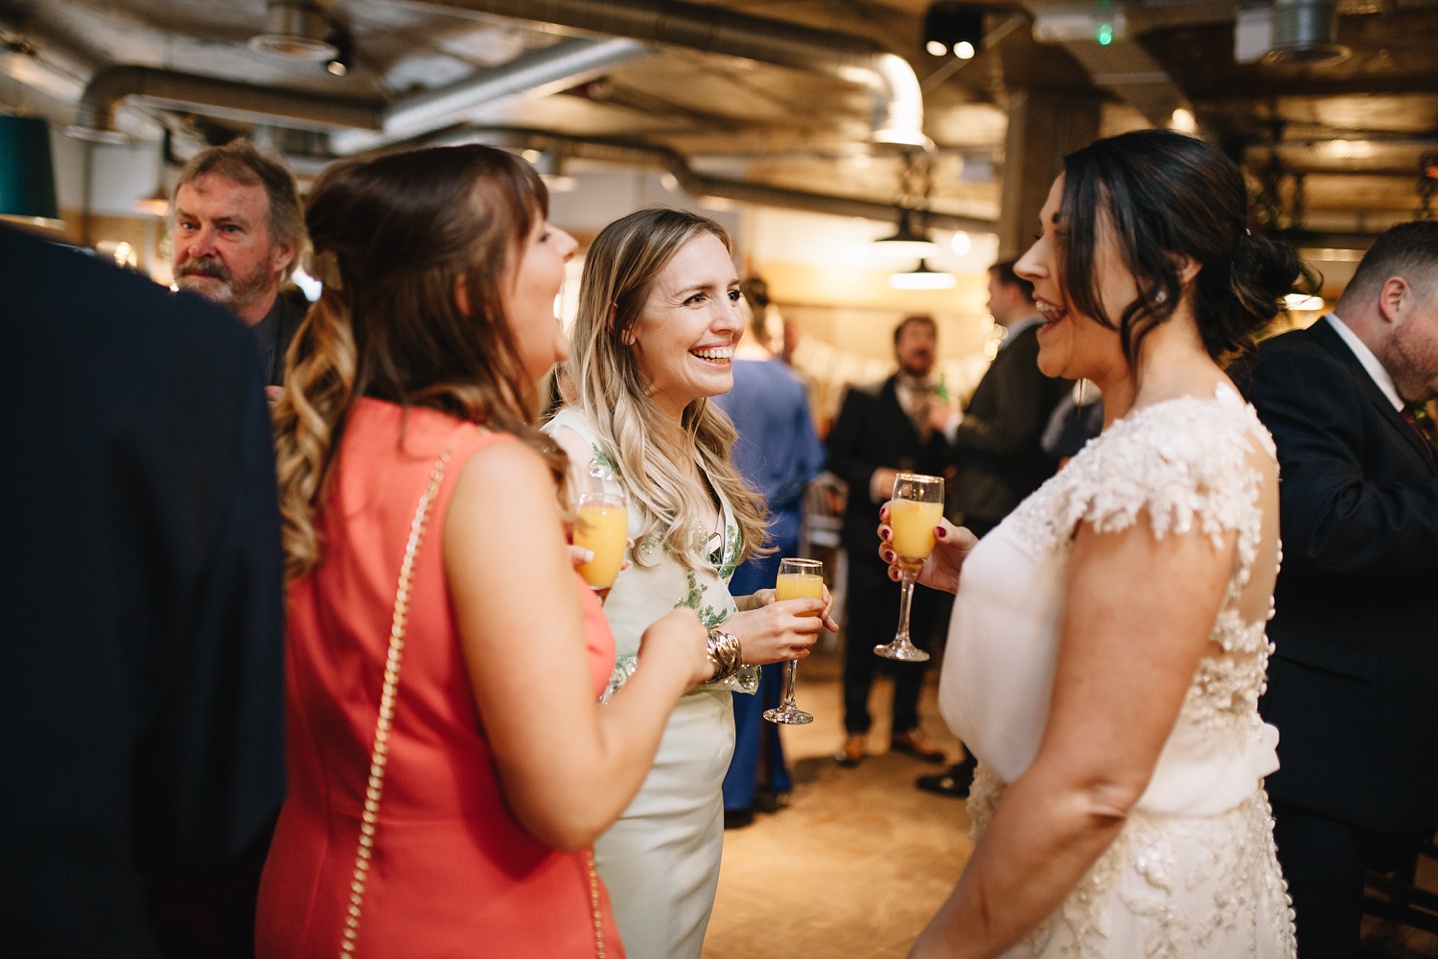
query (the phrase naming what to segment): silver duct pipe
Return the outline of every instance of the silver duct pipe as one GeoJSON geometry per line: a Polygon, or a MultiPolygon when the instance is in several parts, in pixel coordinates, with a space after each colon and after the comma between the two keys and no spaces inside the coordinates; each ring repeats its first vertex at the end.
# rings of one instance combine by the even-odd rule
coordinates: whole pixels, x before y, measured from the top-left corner
{"type": "Polygon", "coordinates": [[[1272,33],[1271,48],[1264,58],[1265,63],[1287,63],[1307,65],[1333,64],[1347,58],[1351,52],[1348,48],[1336,42],[1336,22],[1339,0],[1275,0],[1272,12],[1272,33]]]}
{"type": "Polygon", "coordinates": [[[104,68],[93,74],[82,96],[76,125],[69,131],[75,136],[96,139],[112,139],[116,134],[116,112],[124,100],[135,98],[165,108],[186,110],[257,124],[271,124],[278,118],[286,125],[309,130],[380,129],[383,119],[383,104],[266,88],[208,77],[143,66],[119,65],[104,68]]]}
{"type": "MultiPolygon", "coordinates": [[[[680,153],[663,147],[634,144],[600,138],[588,138],[513,127],[471,128],[442,136],[431,143],[482,142],[511,149],[557,150],[566,156],[622,166],[657,168],[672,174],[686,193],[697,198],[711,197],[764,206],[883,221],[894,221],[899,207],[893,203],[805,191],[709,175],[694,170],[680,153]]],[[[956,231],[993,232],[998,224],[993,220],[929,211],[920,211],[927,226],[956,231]]]]}
{"type": "Polygon", "coordinates": [[[340,155],[350,155],[420,136],[466,120],[465,113],[482,105],[523,94],[545,95],[588,81],[616,64],[639,57],[650,50],[643,44],[629,39],[570,39],[523,55],[508,63],[471,75],[452,84],[427,91],[394,104],[384,110],[378,132],[351,130],[335,133],[330,137],[331,150],[340,155]]]}
{"type": "Polygon", "coordinates": [[[872,138],[877,142],[924,147],[922,90],[912,68],[905,59],[889,52],[867,38],[806,27],[720,8],[670,0],[427,0],[420,0],[420,6],[449,8],[559,25],[594,33],[748,59],[827,75],[868,87],[876,101],[872,138]]]}

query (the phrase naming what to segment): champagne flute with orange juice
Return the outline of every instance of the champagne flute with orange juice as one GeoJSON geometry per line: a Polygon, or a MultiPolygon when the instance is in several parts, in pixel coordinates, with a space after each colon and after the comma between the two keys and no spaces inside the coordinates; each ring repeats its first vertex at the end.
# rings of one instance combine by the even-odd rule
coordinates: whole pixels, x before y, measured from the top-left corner
{"type": "MultiPolygon", "coordinates": [[[[823,564],[818,560],[786,558],[781,560],[775,588],[776,601],[806,598],[823,599],[823,564]]],[[[794,689],[797,661],[793,660],[786,663],[785,691],[780,707],[764,711],[763,718],[774,723],[799,725],[811,723],[814,716],[796,708],[794,689]]],[[[808,616],[818,616],[817,612],[802,614],[808,616]]]]}
{"type": "Polygon", "coordinates": [[[573,544],[590,550],[594,555],[590,561],[578,567],[578,572],[594,590],[606,590],[612,586],[622,565],[627,541],[628,516],[626,498],[617,483],[604,483],[601,488],[587,490],[580,493],[573,535],[573,544]]]}
{"type": "Polygon", "coordinates": [[[877,655],[894,660],[909,662],[924,662],[930,655],[914,645],[910,637],[909,623],[914,586],[918,573],[933,550],[935,543],[935,530],[943,515],[944,483],[941,477],[900,472],[895,480],[889,508],[889,523],[892,533],[891,543],[902,575],[902,588],[898,627],[893,641],[886,645],[878,645],[873,649],[877,655]]]}

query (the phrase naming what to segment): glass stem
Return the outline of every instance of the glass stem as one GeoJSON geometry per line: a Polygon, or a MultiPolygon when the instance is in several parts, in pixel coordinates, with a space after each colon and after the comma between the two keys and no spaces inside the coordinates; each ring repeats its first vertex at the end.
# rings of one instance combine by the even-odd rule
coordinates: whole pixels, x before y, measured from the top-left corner
{"type": "Polygon", "coordinates": [[[907,645],[911,643],[909,632],[910,613],[916,576],[914,572],[905,569],[903,573],[898,625],[894,641],[902,645],[907,645]]]}
{"type": "Polygon", "coordinates": [[[795,709],[795,680],[797,669],[797,660],[791,660],[786,665],[786,687],[782,705],[783,709],[795,709]]]}

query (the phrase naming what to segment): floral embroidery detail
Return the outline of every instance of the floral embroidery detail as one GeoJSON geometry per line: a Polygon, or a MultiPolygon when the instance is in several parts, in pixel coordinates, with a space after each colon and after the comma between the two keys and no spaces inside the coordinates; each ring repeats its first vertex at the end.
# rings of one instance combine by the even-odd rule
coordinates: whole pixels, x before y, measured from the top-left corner
{"type": "MultiPolygon", "coordinates": [[[[1246,956],[1257,957],[1257,943],[1270,941],[1278,929],[1287,957],[1295,956],[1292,903],[1276,865],[1276,851],[1272,837],[1272,814],[1266,794],[1260,789],[1246,801],[1218,816],[1181,818],[1133,810],[1118,837],[1088,871],[1058,910],[1039,924],[1010,954],[1016,957],[1053,956],[1068,959],[1112,959],[1107,949],[1116,922],[1141,930],[1142,950],[1135,955],[1160,959],[1190,959],[1195,956],[1241,955],[1211,951],[1238,941],[1249,944],[1246,956]]],[[[968,802],[975,840],[984,832],[1007,787],[982,764],[977,769],[968,802]]]]}

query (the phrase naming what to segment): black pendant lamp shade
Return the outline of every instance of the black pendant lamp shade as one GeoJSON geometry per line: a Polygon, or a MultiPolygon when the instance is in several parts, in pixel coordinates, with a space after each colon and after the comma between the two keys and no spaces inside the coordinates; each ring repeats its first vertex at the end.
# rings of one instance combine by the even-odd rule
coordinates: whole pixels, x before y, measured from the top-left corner
{"type": "Polygon", "coordinates": [[[59,216],[48,124],[40,117],[0,114],[0,217],[41,226],[58,227],[62,225],[59,216]]]}

